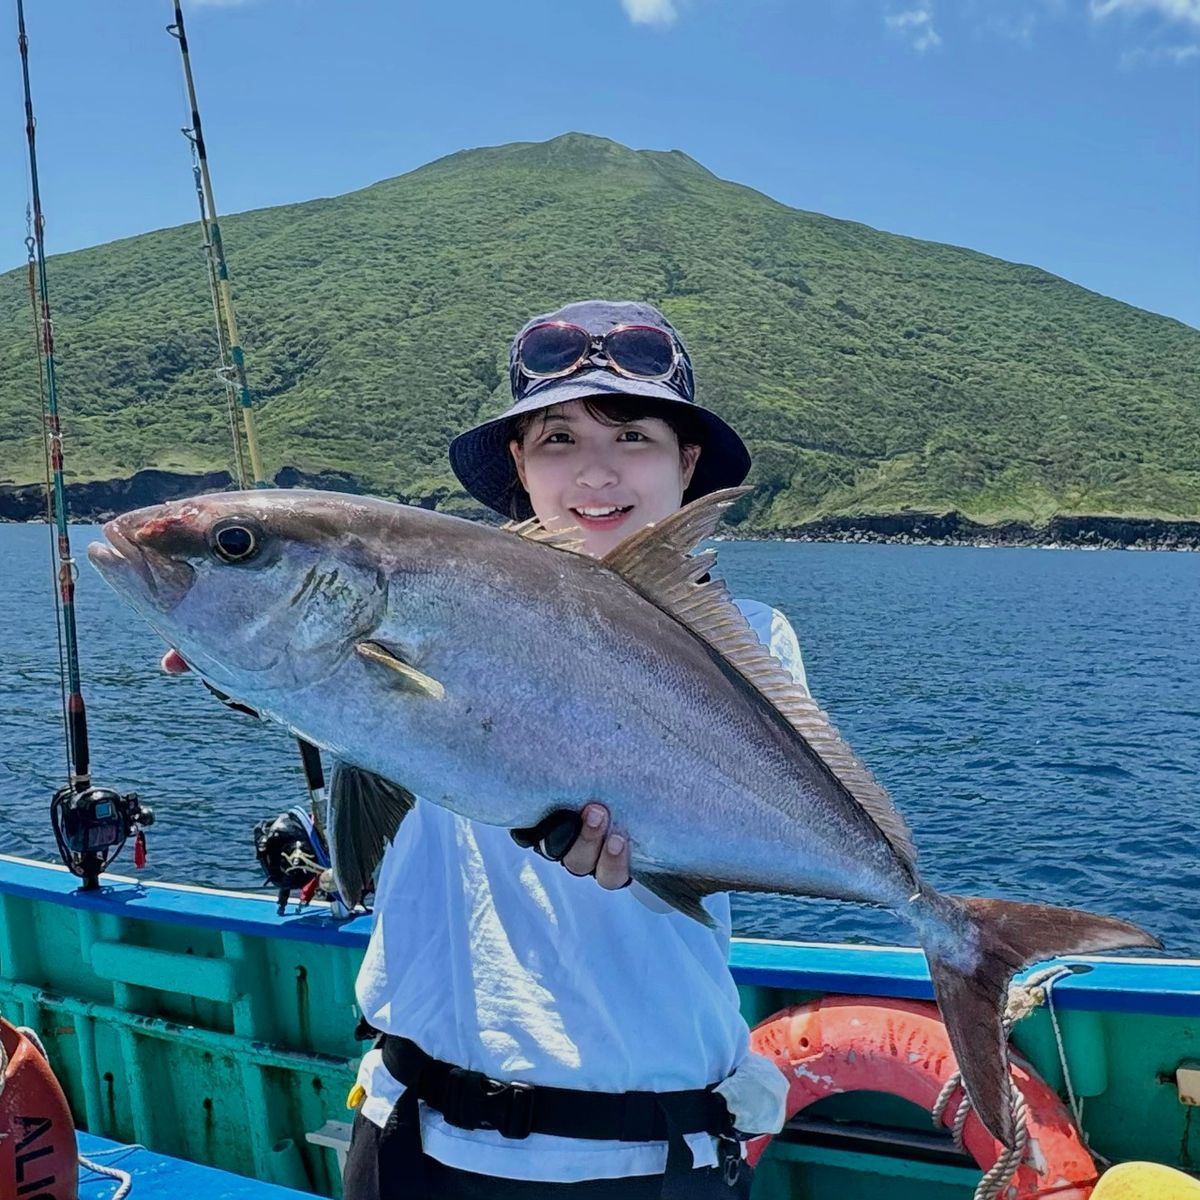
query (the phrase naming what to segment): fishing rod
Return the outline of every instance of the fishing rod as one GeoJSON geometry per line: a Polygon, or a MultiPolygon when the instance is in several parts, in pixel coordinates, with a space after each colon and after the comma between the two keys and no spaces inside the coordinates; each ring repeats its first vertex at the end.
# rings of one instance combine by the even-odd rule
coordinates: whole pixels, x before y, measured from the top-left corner
{"type": "Polygon", "coordinates": [[[59,632],[60,681],[65,675],[64,725],[66,730],[68,783],[57,791],[51,801],[51,818],[58,847],[68,868],[83,880],[84,891],[97,889],[100,872],[115,858],[129,836],[135,836],[135,862],[140,867],[145,861],[144,827],[153,823],[153,813],[132,793],[125,795],[92,784],[86,708],[82,693],[75,605],[76,563],[71,551],[64,474],[64,454],[44,239],[44,217],[41,203],[36,148],[36,130],[29,70],[28,42],[23,0],[17,0],[18,44],[21,59],[31,196],[30,230],[26,240],[29,262],[29,280],[39,358],[39,383],[43,406],[43,444],[47,467],[47,505],[57,582],[55,598],[59,632]]]}
{"type": "MultiPolygon", "coordinates": [[[[240,341],[223,243],[219,225],[182,9],[180,0],[173,0],[174,22],[166,30],[179,44],[192,123],[181,131],[192,149],[193,171],[206,238],[205,243],[217,327],[218,343],[223,363],[230,363],[237,387],[255,487],[270,486],[264,470],[259,446],[252,398],[245,369],[245,357],[240,341]]],[[[325,838],[323,813],[326,803],[326,783],[319,752],[316,747],[301,738],[297,738],[306,785],[310,797],[312,820],[318,835],[325,838]]],[[[244,468],[236,420],[231,409],[231,425],[240,486],[245,487],[244,468]]],[[[280,887],[280,911],[286,905],[288,886],[280,887]]],[[[231,373],[224,371],[223,377],[229,387],[231,373]]]]}
{"type": "MultiPolygon", "coordinates": [[[[218,354],[221,365],[216,374],[221,381],[225,392],[227,413],[234,452],[234,462],[237,486],[241,490],[246,490],[248,475],[243,451],[238,415],[238,399],[235,370],[230,357],[225,327],[222,317],[216,261],[212,243],[207,234],[207,223],[202,178],[194,140],[189,137],[193,162],[193,180],[199,206],[201,227],[204,231],[204,244],[208,283],[218,347],[218,354]]],[[[185,136],[191,131],[184,130],[185,136]]]]}
{"type": "Polygon", "coordinates": [[[19,50],[21,55],[32,208],[32,228],[26,241],[30,256],[31,274],[35,272],[38,292],[38,344],[48,412],[45,433],[48,437],[51,472],[52,518],[57,529],[58,601],[62,622],[68,693],[66,706],[70,783],[81,790],[90,784],[90,763],[86,711],[81,689],[74,598],[77,569],[70,547],[64,479],[62,430],[59,412],[53,336],[44,245],[44,218],[41,204],[36,149],[36,127],[32,99],[23,0],[17,0],[19,50]]]}
{"type": "Polygon", "coordinates": [[[228,353],[236,379],[254,483],[258,487],[270,486],[263,467],[251,394],[245,368],[245,359],[238,331],[228,270],[218,218],[189,53],[183,14],[180,0],[174,0],[174,21],[166,31],[178,41],[191,113],[191,125],[182,131],[191,145],[198,164],[202,218],[207,226],[206,250],[211,254],[226,334],[228,353]]]}

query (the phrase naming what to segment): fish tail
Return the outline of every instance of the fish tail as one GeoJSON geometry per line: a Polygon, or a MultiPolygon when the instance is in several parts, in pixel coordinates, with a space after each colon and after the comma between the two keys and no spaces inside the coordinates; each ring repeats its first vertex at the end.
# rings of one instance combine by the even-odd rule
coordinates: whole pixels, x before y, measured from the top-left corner
{"type": "Polygon", "coordinates": [[[1160,941],[1140,928],[1121,920],[1068,908],[991,899],[959,897],[923,891],[921,897],[932,908],[936,923],[925,947],[936,997],[967,1094],[984,1127],[1006,1147],[1014,1145],[1015,1135],[1010,1099],[1009,1067],[1003,1018],[1010,979],[1024,966],[1057,957],[1137,946],[1162,947],[1160,941]]]}

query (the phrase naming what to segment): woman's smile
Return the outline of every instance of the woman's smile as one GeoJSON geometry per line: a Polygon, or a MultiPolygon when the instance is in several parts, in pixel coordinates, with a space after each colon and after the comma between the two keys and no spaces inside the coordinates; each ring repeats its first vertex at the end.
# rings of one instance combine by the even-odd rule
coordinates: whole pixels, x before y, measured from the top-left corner
{"type": "Polygon", "coordinates": [[[608,530],[620,525],[634,511],[635,505],[587,505],[587,506],[570,506],[569,511],[582,529],[608,530]]]}

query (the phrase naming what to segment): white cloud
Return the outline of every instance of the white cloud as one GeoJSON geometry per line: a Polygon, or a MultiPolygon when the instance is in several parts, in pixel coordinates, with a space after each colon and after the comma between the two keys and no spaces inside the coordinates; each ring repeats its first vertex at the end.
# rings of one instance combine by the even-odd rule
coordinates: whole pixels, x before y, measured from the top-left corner
{"type": "Polygon", "coordinates": [[[1141,47],[1122,53],[1119,66],[1124,69],[1131,69],[1141,66],[1150,66],[1167,62],[1176,65],[1181,65],[1200,56],[1200,44],[1196,43],[1151,48],[1141,47]]]}
{"type": "Polygon", "coordinates": [[[1200,56],[1200,43],[1193,41],[1170,43],[1170,27],[1183,25],[1200,31],[1200,0],[1089,0],[1089,10],[1093,20],[1102,21],[1111,18],[1123,18],[1128,22],[1141,17],[1157,18],[1149,28],[1143,21],[1139,27],[1147,43],[1124,51],[1119,58],[1119,67],[1124,70],[1168,64],[1181,66],[1200,56]]]}
{"type": "Polygon", "coordinates": [[[1144,13],[1156,14],[1167,21],[1188,24],[1200,28],[1200,0],[1090,0],[1090,12],[1094,18],[1103,19],[1115,14],[1134,16],[1144,13]]]}
{"type": "Polygon", "coordinates": [[[999,11],[988,14],[984,19],[983,25],[985,32],[1020,42],[1030,42],[1038,24],[1038,16],[1034,12],[1008,13],[999,11]]]}
{"type": "Polygon", "coordinates": [[[1062,21],[1073,16],[1081,4],[1086,11],[1089,0],[960,0],[955,6],[955,14],[960,24],[975,36],[996,37],[1027,44],[1031,42],[1048,23],[1062,21]]]}
{"type": "Polygon", "coordinates": [[[886,16],[885,20],[888,27],[906,36],[917,51],[922,53],[941,44],[942,40],[933,25],[933,12],[931,6],[923,6],[886,16]]]}
{"type": "Polygon", "coordinates": [[[678,14],[674,0],[621,0],[622,6],[630,20],[635,24],[653,25],[662,28],[670,26],[676,21],[678,14]]]}
{"type": "MultiPolygon", "coordinates": [[[[955,12],[960,31],[964,26],[976,36],[1006,39],[1026,43],[1033,42],[1042,28],[1050,24],[1077,23],[1080,17],[1111,29],[1128,47],[1119,54],[1119,66],[1123,71],[1138,67],[1200,65],[1200,45],[1194,33],[1200,29],[1200,0],[960,0],[955,12]]],[[[925,52],[942,45],[943,39],[936,28],[935,0],[888,0],[890,10],[884,18],[888,28],[909,42],[918,52],[925,52]]]]}

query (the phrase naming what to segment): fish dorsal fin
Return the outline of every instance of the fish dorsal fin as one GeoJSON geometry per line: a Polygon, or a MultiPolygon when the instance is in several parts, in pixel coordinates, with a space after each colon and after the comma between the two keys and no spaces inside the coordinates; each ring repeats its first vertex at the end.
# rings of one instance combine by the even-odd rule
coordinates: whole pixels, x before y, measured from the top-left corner
{"type": "Polygon", "coordinates": [[[582,552],[583,542],[579,535],[580,531],[576,525],[557,531],[551,531],[542,524],[539,518],[535,516],[524,521],[507,523],[501,527],[502,531],[514,534],[526,540],[577,553],[582,552]]]}
{"type": "Polygon", "coordinates": [[[777,709],[837,781],[861,805],[907,865],[913,866],[916,855],[909,829],[884,788],[876,780],[804,688],[800,687],[757,637],[745,616],[734,604],[723,581],[706,579],[717,558],[711,549],[692,555],[689,551],[715,531],[724,512],[750,489],[734,488],[708,494],[620,543],[601,561],[653,603],[678,620],[715,650],[777,709]]]}

